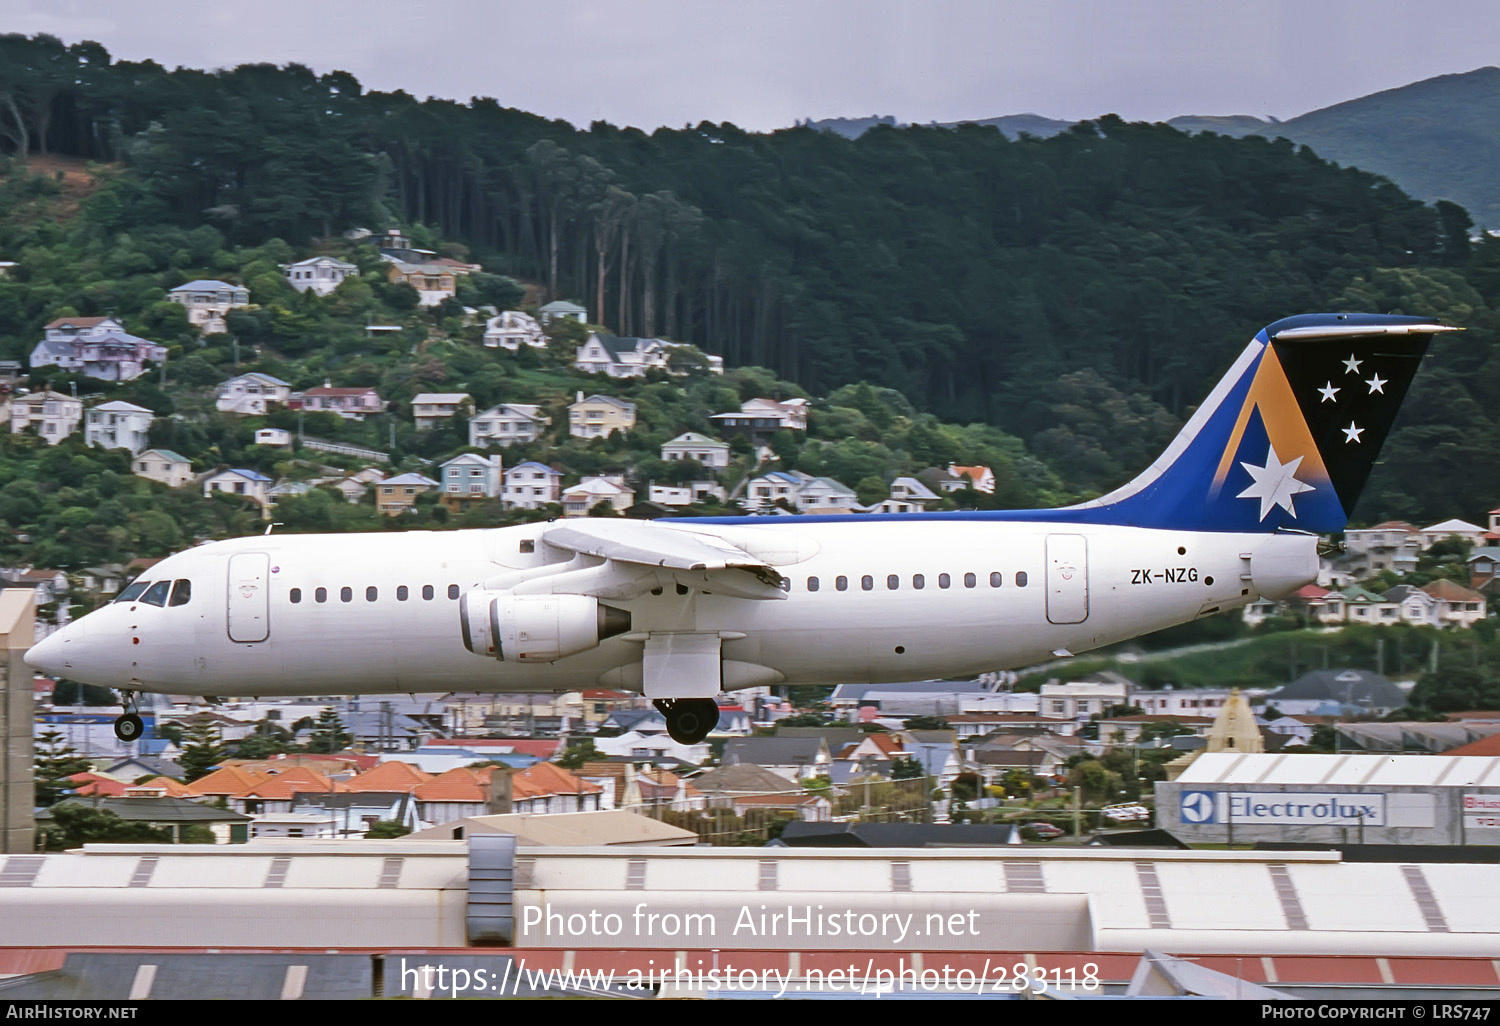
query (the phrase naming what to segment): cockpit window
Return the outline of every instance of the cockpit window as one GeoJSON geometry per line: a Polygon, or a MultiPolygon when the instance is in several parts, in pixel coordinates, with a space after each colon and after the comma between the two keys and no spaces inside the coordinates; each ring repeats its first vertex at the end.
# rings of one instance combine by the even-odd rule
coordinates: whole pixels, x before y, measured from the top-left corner
{"type": "Polygon", "coordinates": [[[191,588],[190,581],[186,579],[178,579],[174,585],[169,604],[174,607],[185,605],[191,600],[191,588]]]}
{"type": "Polygon", "coordinates": [[[151,585],[142,596],[140,602],[160,607],[165,606],[172,583],[169,579],[151,585]]]}
{"type": "Polygon", "coordinates": [[[150,582],[138,580],[125,588],[119,595],[116,600],[118,602],[128,602],[136,599],[150,586],[150,582]]]}

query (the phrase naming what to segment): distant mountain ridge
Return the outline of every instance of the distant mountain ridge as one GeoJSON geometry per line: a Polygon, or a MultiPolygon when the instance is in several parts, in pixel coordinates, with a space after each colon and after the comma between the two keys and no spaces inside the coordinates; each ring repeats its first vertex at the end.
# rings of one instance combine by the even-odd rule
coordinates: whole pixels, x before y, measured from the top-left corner
{"type": "MultiPolygon", "coordinates": [[[[1470,72],[1440,76],[1335,104],[1282,122],[1245,115],[1218,116],[1186,115],[1170,119],[1167,124],[1187,133],[1212,132],[1235,137],[1254,135],[1285,138],[1310,147],[1323,158],[1386,176],[1413,196],[1428,203],[1446,199],[1465,207],[1479,225],[1500,228],[1500,180],[1493,172],[1500,163],[1500,67],[1484,67],[1470,72]]],[[[1043,138],[1064,132],[1072,123],[1027,112],[967,122],[941,123],[940,128],[969,124],[992,126],[1013,140],[1023,133],[1043,138]]],[[[890,116],[835,118],[802,122],[807,126],[855,138],[879,124],[905,127],[890,116]]]]}

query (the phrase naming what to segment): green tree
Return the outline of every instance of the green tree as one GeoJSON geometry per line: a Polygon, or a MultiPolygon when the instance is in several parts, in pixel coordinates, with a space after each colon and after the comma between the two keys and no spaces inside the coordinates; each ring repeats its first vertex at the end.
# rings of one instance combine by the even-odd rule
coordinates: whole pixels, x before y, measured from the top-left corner
{"type": "Polygon", "coordinates": [[[144,823],[128,821],[113,813],[84,802],[65,801],[51,807],[51,821],[40,826],[43,846],[48,851],[60,851],[78,847],[88,843],[169,843],[173,840],[171,827],[156,828],[144,823]]]}
{"type": "Polygon", "coordinates": [[[179,761],[185,781],[190,783],[206,775],[228,755],[229,749],[224,743],[218,726],[209,722],[199,722],[188,727],[184,735],[183,751],[179,761]]]}
{"type": "Polygon", "coordinates": [[[389,839],[402,837],[411,833],[411,829],[402,822],[390,820],[382,820],[373,823],[364,836],[368,839],[389,839]]]}
{"type": "Polygon", "coordinates": [[[331,707],[325,707],[321,712],[313,728],[307,747],[309,752],[327,754],[341,751],[347,747],[353,736],[344,730],[343,724],[336,711],[331,707]]]}
{"type": "Polygon", "coordinates": [[[90,771],[91,763],[70,746],[62,733],[54,729],[48,729],[39,734],[35,743],[35,802],[40,807],[48,807],[59,801],[65,791],[71,791],[74,785],[68,778],[76,774],[90,771]]]}

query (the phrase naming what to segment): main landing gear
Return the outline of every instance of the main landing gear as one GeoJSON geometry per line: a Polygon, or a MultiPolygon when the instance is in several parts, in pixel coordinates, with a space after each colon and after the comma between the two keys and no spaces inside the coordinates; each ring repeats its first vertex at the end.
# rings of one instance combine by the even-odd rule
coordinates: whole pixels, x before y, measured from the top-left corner
{"type": "Polygon", "coordinates": [[[653,705],[666,719],[668,732],[673,740],[681,744],[698,744],[718,725],[719,713],[717,702],[710,698],[654,699],[653,705]]]}
{"type": "Polygon", "coordinates": [[[120,693],[124,713],[114,722],[114,732],[120,741],[128,743],[139,740],[144,730],[144,723],[137,710],[136,695],[135,691],[125,690],[120,693]]]}

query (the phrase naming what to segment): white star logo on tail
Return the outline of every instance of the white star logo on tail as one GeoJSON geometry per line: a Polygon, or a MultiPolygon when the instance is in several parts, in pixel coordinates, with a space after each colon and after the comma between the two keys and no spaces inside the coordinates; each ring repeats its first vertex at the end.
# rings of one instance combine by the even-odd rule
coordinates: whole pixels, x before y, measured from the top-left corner
{"type": "Polygon", "coordinates": [[[1295,474],[1303,457],[1299,456],[1288,463],[1281,464],[1272,446],[1268,446],[1267,464],[1258,467],[1248,462],[1241,462],[1241,466],[1252,476],[1253,483],[1236,497],[1243,498],[1260,499],[1259,519],[1263,521],[1272,509],[1279,506],[1295,517],[1293,496],[1299,493],[1314,490],[1314,486],[1297,480],[1295,474]]]}

